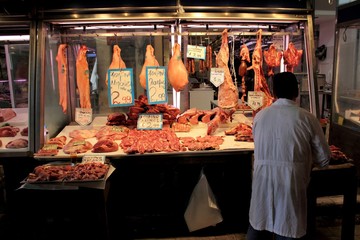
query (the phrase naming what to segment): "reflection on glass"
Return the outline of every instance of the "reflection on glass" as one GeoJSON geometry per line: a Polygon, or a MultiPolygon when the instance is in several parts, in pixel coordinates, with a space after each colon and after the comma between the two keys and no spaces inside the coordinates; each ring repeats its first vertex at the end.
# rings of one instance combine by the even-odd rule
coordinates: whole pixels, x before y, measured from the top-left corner
{"type": "Polygon", "coordinates": [[[29,82],[28,77],[29,44],[5,44],[0,46],[0,152],[24,152],[28,150],[28,87],[29,82]]]}

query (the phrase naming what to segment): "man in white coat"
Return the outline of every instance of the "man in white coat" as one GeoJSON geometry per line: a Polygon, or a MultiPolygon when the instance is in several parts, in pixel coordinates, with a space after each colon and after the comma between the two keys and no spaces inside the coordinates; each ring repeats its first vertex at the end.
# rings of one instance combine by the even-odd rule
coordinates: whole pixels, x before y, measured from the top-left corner
{"type": "Polygon", "coordinates": [[[247,235],[247,240],[265,240],[269,239],[284,240],[300,239],[306,235],[307,225],[307,189],[310,179],[310,175],[313,164],[322,167],[328,166],[331,153],[318,119],[311,113],[297,105],[295,101],[299,94],[298,83],[294,74],[290,72],[283,72],[275,75],[273,79],[273,90],[276,101],[270,106],[262,110],[256,114],[253,125],[254,151],[254,163],[252,191],[249,215],[250,226],[247,235]]]}

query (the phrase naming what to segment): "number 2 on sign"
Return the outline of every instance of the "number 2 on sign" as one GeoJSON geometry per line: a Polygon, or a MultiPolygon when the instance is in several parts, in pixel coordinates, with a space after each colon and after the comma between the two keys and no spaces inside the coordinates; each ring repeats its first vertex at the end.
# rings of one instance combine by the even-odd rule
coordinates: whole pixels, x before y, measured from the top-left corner
{"type": "Polygon", "coordinates": [[[132,101],[132,100],[131,96],[126,96],[120,97],[120,93],[117,91],[115,91],[111,94],[113,94],[113,99],[112,97],[113,101],[112,104],[124,104],[131,103],[132,101]]]}

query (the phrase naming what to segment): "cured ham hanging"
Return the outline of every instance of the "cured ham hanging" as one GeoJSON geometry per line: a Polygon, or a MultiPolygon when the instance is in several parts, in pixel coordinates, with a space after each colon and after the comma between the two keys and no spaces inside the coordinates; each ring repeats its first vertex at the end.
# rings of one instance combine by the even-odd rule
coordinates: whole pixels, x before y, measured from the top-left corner
{"type": "Polygon", "coordinates": [[[291,41],[288,46],[287,50],[284,51],[284,63],[286,66],[286,71],[289,72],[294,72],[294,67],[295,67],[300,63],[303,51],[304,50],[297,50],[293,43],[291,41]]]}
{"type": "MultiPolygon", "coordinates": [[[[112,61],[108,69],[117,69],[126,68],[126,65],[124,61],[122,60],[121,55],[121,49],[118,45],[114,45],[113,48],[113,52],[112,61]]],[[[108,72],[106,75],[106,85],[108,85],[108,72]]]]}
{"type": "Polygon", "coordinates": [[[267,75],[271,78],[274,74],[273,68],[275,67],[279,67],[281,63],[282,53],[281,51],[277,51],[275,45],[273,44],[271,44],[268,50],[264,50],[264,59],[268,67],[267,75]]]}
{"type": "Polygon", "coordinates": [[[228,65],[229,60],[229,56],[228,37],[227,28],[222,33],[222,44],[218,53],[216,56],[216,65],[220,68],[224,68],[224,82],[219,86],[218,93],[218,107],[225,109],[229,109],[236,108],[238,103],[238,91],[232,80],[232,79],[228,65]]]}
{"type": "Polygon", "coordinates": [[[273,98],[271,94],[264,75],[262,65],[263,60],[262,51],[262,31],[260,28],[257,33],[257,38],[255,47],[253,52],[252,59],[252,64],[248,69],[248,70],[253,69],[254,73],[254,91],[260,91],[264,93],[264,103],[262,107],[263,108],[264,108],[272,104],[273,100],[273,98]]]}
{"type": "Polygon", "coordinates": [[[58,48],[58,52],[56,57],[58,74],[58,78],[59,98],[59,104],[62,108],[63,113],[66,113],[67,111],[68,86],[68,82],[67,78],[68,74],[67,67],[67,57],[66,52],[67,44],[60,44],[58,48]]]}
{"type": "Polygon", "coordinates": [[[154,49],[151,45],[147,45],[146,50],[145,56],[145,60],[143,65],[142,70],[139,77],[140,81],[140,85],[145,89],[146,89],[146,67],[155,66],[155,67],[160,65],[159,64],[155,57],[154,53],[154,49]]]}
{"type": "Polygon", "coordinates": [[[184,89],[188,83],[188,73],[184,64],[182,60],[181,53],[181,48],[180,44],[176,43],[175,42],[173,49],[173,54],[169,62],[168,67],[168,80],[174,89],[178,92],[184,89]]]}
{"type": "Polygon", "coordinates": [[[90,95],[90,89],[89,70],[88,63],[86,57],[87,47],[84,45],[82,45],[79,50],[76,61],[76,78],[80,101],[80,107],[83,108],[91,108],[90,95]]]}

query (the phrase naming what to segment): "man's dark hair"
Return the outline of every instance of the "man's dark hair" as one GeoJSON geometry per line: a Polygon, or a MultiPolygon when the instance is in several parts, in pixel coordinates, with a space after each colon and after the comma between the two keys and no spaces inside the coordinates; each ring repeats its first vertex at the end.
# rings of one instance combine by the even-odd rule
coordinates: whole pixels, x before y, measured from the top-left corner
{"type": "Polygon", "coordinates": [[[273,92],[276,98],[284,98],[292,100],[297,97],[298,97],[299,93],[298,82],[295,75],[293,73],[289,72],[282,72],[274,75],[273,80],[273,92]]]}

